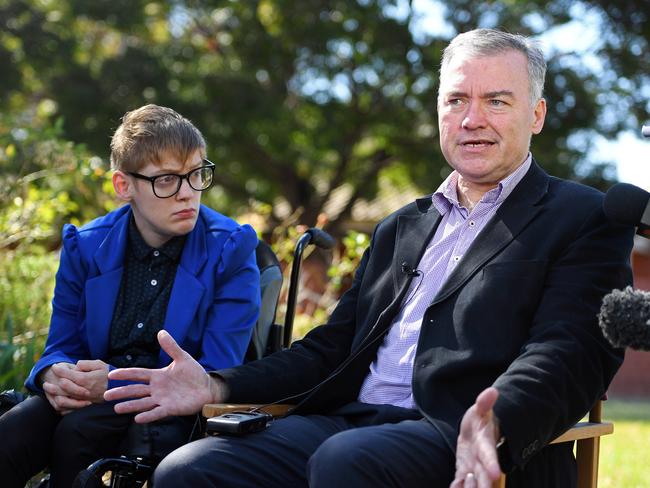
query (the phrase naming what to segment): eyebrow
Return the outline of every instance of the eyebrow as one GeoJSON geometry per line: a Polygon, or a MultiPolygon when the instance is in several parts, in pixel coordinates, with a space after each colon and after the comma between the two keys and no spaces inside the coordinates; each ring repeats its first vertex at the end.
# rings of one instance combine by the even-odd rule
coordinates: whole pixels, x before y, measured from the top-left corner
{"type": "MultiPolygon", "coordinates": [[[[176,170],[169,169],[163,166],[164,167],[159,167],[158,171],[156,171],[154,176],[157,176],[171,174],[182,174],[178,171],[174,171],[176,170]]],[[[206,159],[202,159],[200,163],[199,163],[195,166],[190,166],[190,169],[187,171],[193,171],[191,170],[197,169],[206,165],[205,160],[206,159]]]]}
{"type": "Polygon", "coordinates": [[[513,92],[508,90],[501,90],[497,91],[489,92],[481,96],[481,98],[490,99],[495,98],[506,97],[513,98],[514,96],[513,92]]]}
{"type": "MultiPolygon", "coordinates": [[[[490,99],[494,98],[505,97],[514,98],[513,92],[509,90],[501,90],[495,91],[485,93],[481,95],[481,98],[486,99],[490,99]]],[[[447,98],[467,98],[469,97],[468,93],[460,91],[455,91],[447,94],[447,98]]]]}

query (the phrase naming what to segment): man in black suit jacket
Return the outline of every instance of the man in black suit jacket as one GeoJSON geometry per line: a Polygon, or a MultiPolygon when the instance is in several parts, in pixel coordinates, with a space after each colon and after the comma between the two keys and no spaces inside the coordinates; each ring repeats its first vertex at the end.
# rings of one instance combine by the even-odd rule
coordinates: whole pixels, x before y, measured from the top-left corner
{"type": "Polygon", "coordinates": [[[438,103],[441,149],[454,171],[437,193],[404,207],[378,224],[351,286],[328,321],[287,350],[243,366],[206,375],[163,331],[158,340],[175,362],[162,370],[116,370],[109,377],[144,381],[147,385],[126,387],[107,392],[106,399],[138,398],[116,405],[117,412],[139,412],[137,422],[192,413],[208,402],[296,402],[292,415],[274,422],[266,431],[241,438],[205,438],[172,453],[155,472],[155,486],[330,486],[489,487],[501,470],[511,472],[511,486],[570,487],[575,485],[575,467],[571,446],[547,444],[586,413],[605,391],[622,360],[622,352],[611,348],[600,333],[596,317],[603,294],[630,283],[629,257],[633,232],[607,223],[602,211],[602,194],[594,189],[548,176],[528,153],[531,136],[542,131],[547,105],[541,95],[546,67],[540,50],[525,37],[481,29],[456,36],[443,55],[438,103]],[[405,380],[390,376],[398,368],[405,380]],[[412,299],[425,305],[413,308],[412,299]]]}

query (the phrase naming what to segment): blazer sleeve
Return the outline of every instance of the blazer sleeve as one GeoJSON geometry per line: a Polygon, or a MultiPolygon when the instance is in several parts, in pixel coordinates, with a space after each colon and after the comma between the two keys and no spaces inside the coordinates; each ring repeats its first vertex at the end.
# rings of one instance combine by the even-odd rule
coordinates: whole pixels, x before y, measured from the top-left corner
{"type": "Polygon", "coordinates": [[[522,466],[537,452],[581,418],[604,393],[623,359],[623,353],[607,343],[598,326],[597,316],[603,296],[614,288],[621,288],[632,282],[629,261],[633,229],[609,224],[599,204],[580,227],[572,241],[554,261],[548,271],[527,341],[520,350],[519,356],[494,383],[500,394],[495,407],[495,413],[507,442],[500,454],[503,469],[508,470],[514,466],[522,466]]]}
{"type": "Polygon", "coordinates": [[[198,362],[207,370],[231,367],[242,363],[259,314],[260,300],[260,287],[259,272],[256,262],[255,251],[258,241],[255,231],[248,224],[237,227],[226,240],[216,266],[216,276],[214,290],[208,310],[198,362]]]}
{"type": "Polygon", "coordinates": [[[25,382],[25,387],[34,392],[42,392],[42,388],[37,384],[36,379],[40,372],[53,364],[61,362],[76,363],[78,360],[88,358],[89,354],[88,345],[80,330],[84,284],[87,274],[79,246],[77,228],[72,225],[65,225],[63,231],[63,245],[60,260],[59,268],[56,275],[54,294],[52,302],[52,314],[48,336],[43,354],[34,366],[25,382]]]}
{"type": "Polygon", "coordinates": [[[322,381],[343,362],[350,352],[352,342],[356,331],[358,295],[371,251],[367,248],[356,271],[350,289],[345,292],[326,323],[313,329],[302,339],[292,343],[290,348],[275,353],[258,361],[254,361],[235,368],[221,370],[213,373],[227,382],[230,394],[228,400],[237,403],[247,402],[262,403],[272,402],[285,398],[295,396],[291,401],[295,403],[301,399],[296,396],[302,394],[322,381]],[[264,388],[260,388],[260,378],[263,378],[264,388]]]}

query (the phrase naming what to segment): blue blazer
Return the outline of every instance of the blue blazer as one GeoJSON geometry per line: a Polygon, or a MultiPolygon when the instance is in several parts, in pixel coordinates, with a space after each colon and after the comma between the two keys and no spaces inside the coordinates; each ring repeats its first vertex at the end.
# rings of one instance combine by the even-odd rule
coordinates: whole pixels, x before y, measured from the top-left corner
{"type": "MultiPolygon", "coordinates": [[[[239,226],[236,222],[202,205],[195,228],[188,234],[176,274],[163,326],[181,346],[208,371],[237,365],[242,362],[259,312],[259,273],[255,258],[255,250],[258,241],[254,229],[248,225],[239,226]]],[[[110,327],[122,277],[131,208],[126,205],[77,229],[74,225],[65,225],[63,231],[63,245],[52,304],[53,309],[48,338],[43,355],[36,363],[25,383],[28,389],[37,392],[42,391],[35,381],[41,371],[54,363],[63,362],[75,363],[82,359],[107,359],[110,327]]],[[[158,364],[162,368],[172,361],[161,349],[158,364]]],[[[108,389],[125,383],[121,381],[109,381],[108,389]]]]}

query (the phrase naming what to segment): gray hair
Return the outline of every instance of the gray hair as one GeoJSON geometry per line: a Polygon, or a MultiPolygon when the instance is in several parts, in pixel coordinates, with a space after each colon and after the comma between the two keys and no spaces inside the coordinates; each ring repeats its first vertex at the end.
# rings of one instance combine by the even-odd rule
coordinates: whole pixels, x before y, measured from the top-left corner
{"type": "Polygon", "coordinates": [[[527,59],[530,98],[533,105],[543,96],[543,90],[546,72],[546,64],[543,53],[539,47],[539,43],[523,35],[509,33],[493,29],[477,29],[457,35],[443,51],[440,70],[440,79],[442,79],[445,69],[456,54],[461,53],[471,56],[491,56],[504,53],[511,50],[516,50],[524,54],[527,59]]]}

